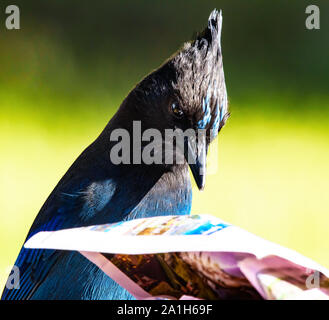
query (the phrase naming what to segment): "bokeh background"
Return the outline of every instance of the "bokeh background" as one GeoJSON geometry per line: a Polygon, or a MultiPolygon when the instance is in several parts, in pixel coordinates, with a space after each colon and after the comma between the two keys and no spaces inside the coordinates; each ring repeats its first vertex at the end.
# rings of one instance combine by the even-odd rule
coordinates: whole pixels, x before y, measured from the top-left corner
{"type": "Polygon", "coordinates": [[[223,9],[223,27],[222,42],[226,79],[231,109],[231,117],[219,136],[218,171],[208,176],[205,191],[200,193],[194,186],[193,213],[210,213],[277,243],[292,248],[329,268],[328,208],[329,203],[329,1],[282,0],[264,1],[251,0],[209,1],[194,0],[176,1],[120,1],[52,0],[10,1],[2,0],[0,4],[0,266],[1,288],[24,240],[31,224],[43,203],[58,181],[82,150],[97,137],[129,91],[142,77],[157,67],[196,32],[205,26],[210,11],[214,8],[223,9]],[[18,4],[21,10],[21,30],[5,30],[5,7],[9,4],[18,4]],[[307,30],[305,26],[305,7],[310,4],[318,4],[321,12],[321,30],[307,30]]]}

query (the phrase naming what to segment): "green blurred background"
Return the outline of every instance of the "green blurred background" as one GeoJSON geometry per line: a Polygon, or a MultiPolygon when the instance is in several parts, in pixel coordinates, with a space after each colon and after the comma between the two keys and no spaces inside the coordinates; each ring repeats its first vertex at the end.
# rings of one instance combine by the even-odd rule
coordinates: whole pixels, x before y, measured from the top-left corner
{"type": "Polygon", "coordinates": [[[41,206],[58,181],[82,150],[97,137],[129,91],[143,76],[158,66],[196,32],[205,26],[210,11],[214,8],[223,9],[223,27],[222,42],[226,79],[231,109],[231,117],[217,140],[219,147],[218,158],[212,154],[212,161],[218,161],[218,171],[208,176],[205,191],[201,192],[194,188],[193,213],[210,213],[268,239],[294,249],[329,268],[329,240],[327,236],[329,220],[329,116],[329,1],[323,1],[284,0],[262,1],[253,0],[207,1],[109,1],[55,0],[1,1],[0,5],[0,195],[0,284],[2,288],[7,275],[7,268],[13,264],[32,222],[41,206]],[[21,10],[21,30],[5,30],[5,8],[7,4],[18,4],[21,10]],[[321,12],[321,30],[307,30],[305,26],[305,7],[310,4],[318,4],[321,12]]]}

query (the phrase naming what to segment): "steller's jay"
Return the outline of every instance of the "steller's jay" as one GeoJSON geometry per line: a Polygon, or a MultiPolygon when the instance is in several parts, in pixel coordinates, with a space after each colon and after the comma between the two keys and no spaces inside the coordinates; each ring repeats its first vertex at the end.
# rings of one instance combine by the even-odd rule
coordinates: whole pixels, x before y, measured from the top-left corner
{"type": "MultiPolygon", "coordinates": [[[[215,137],[208,135],[211,129],[217,134],[225,123],[229,115],[220,41],[222,17],[220,12],[214,9],[209,18],[207,27],[191,41],[185,44],[183,48],[156,70],[144,78],[127,96],[116,113],[96,140],[82,152],[59,182],[42,207],[28,234],[27,239],[39,231],[48,231],[99,224],[112,223],[124,220],[152,216],[186,214],[190,213],[192,198],[191,184],[188,170],[189,165],[199,190],[204,187],[205,177],[205,161],[209,143],[215,137]],[[125,163],[115,164],[110,156],[110,151],[117,143],[110,137],[115,129],[125,129],[132,134],[134,121],[140,121],[142,132],[153,127],[162,133],[167,129],[202,129],[206,131],[206,138],[195,148],[185,148],[183,155],[191,154],[195,161],[179,163],[175,160],[171,163],[125,163]]],[[[133,297],[79,253],[66,251],[22,248],[15,264],[20,270],[20,289],[5,289],[1,299],[132,299],[133,297]]],[[[136,143],[132,147],[136,152],[136,143]]]]}

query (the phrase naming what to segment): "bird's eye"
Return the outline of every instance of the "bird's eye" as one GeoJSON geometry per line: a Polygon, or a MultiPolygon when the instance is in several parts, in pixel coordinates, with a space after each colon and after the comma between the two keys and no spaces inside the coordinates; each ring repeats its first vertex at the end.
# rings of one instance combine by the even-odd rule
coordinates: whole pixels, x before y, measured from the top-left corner
{"type": "Polygon", "coordinates": [[[184,115],[184,113],[180,107],[178,103],[173,103],[171,107],[172,109],[173,114],[178,118],[182,118],[184,115]]]}

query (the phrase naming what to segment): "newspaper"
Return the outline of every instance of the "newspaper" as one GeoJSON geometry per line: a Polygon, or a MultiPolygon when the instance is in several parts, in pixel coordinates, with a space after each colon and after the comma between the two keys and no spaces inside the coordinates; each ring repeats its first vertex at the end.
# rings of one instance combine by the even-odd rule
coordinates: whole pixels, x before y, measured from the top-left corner
{"type": "Polygon", "coordinates": [[[39,248],[78,251],[95,264],[104,272],[138,299],[268,299],[272,300],[283,299],[329,299],[329,270],[294,251],[268,241],[210,215],[188,215],[184,216],[164,216],[139,219],[110,224],[100,225],[49,232],[39,232],[25,243],[25,248],[39,248]]]}

